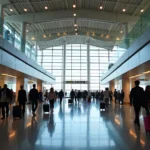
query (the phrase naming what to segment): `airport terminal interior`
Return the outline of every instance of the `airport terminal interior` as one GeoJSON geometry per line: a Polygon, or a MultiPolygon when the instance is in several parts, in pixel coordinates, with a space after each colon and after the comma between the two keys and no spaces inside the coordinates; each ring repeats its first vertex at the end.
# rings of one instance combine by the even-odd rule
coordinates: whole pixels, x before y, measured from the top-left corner
{"type": "Polygon", "coordinates": [[[150,150],[150,42],[150,0],[0,0],[0,119],[0,150],[95,150],[150,150]],[[139,83],[142,90],[141,95],[133,93],[134,86],[139,83]],[[139,110],[139,117],[136,118],[138,101],[134,101],[137,99],[141,102],[139,110]],[[20,95],[19,91],[21,86],[25,91],[25,97],[20,95]],[[31,90],[35,84],[37,90],[31,90]],[[32,106],[38,104],[37,109],[32,106]],[[23,107],[23,102],[25,105],[25,113],[23,107]]]}

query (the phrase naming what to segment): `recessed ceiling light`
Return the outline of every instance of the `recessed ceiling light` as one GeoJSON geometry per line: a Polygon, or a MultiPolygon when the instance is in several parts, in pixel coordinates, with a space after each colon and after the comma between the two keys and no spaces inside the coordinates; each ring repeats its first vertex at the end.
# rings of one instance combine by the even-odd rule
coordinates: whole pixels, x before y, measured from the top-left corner
{"type": "Polygon", "coordinates": [[[32,37],[31,40],[35,40],[35,37],[32,37]]]}
{"type": "Polygon", "coordinates": [[[60,33],[57,33],[58,36],[60,36],[60,33]]]}
{"type": "Polygon", "coordinates": [[[26,30],[27,33],[29,30],[26,30]]]}
{"type": "Polygon", "coordinates": [[[13,12],[13,10],[14,9],[10,8],[10,11],[13,12]]]}
{"type": "Polygon", "coordinates": [[[75,16],[76,16],[76,13],[72,14],[75,16]]]}
{"type": "Polygon", "coordinates": [[[144,9],[141,9],[140,12],[144,12],[144,9]]]}
{"type": "Polygon", "coordinates": [[[46,35],[44,33],[43,37],[46,38],[46,35]]]}
{"type": "Polygon", "coordinates": [[[125,8],[121,10],[124,12],[127,10],[125,8]]]}
{"type": "Polygon", "coordinates": [[[28,9],[24,8],[24,11],[27,12],[27,10],[28,9]]]}
{"type": "Polygon", "coordinates": [[[123,33],[122,29],[120,32],[121,33],[123,33]]]}
{"type": "Polygon", "coordinates": [[[73,8],[76,8],[76,6],[77,5],[73,4],[73,8]]]}
{"type": "Polygon", "coordinates": [[[100,6],[100,10],[104,9],[103,8],[103,6],[100,6]]]}
{"type": "Polygon", "coordinates": [[[75,33],[75,35],[78,35],[78,33],[75,33]]]}
{"type": "Polygon", "coordinates": [[[74,30],[77,31],[77,29],[74,30]]]}
{"type": "Polygon", "coordinates": [[[119,38],[118,36],[116,39],[117,41],[121,39],[119,38]]]}
{"type": "Polygon", "coordinates": [[[77,25],[78,24],[74,24],[75,28],[77,25]]]}
{"type": "Polygon", "coordinates": [[[109,38],[109,35],[107,35],[106,38],[109,38]]]}
{"type": "Polygon", "coordinates": [[[45,6],[45,10],[49,9],[47,8],[49,7],[45,6]]]}

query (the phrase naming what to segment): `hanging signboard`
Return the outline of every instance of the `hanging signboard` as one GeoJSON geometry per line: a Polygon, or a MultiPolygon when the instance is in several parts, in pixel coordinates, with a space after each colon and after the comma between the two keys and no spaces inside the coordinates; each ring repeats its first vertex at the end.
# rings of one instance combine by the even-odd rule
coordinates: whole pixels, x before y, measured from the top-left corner
{"type": "Polygon", "coordinates": [[[87,84],[89,82],[87,81],[65,81],[66,84],[87,84]]]}

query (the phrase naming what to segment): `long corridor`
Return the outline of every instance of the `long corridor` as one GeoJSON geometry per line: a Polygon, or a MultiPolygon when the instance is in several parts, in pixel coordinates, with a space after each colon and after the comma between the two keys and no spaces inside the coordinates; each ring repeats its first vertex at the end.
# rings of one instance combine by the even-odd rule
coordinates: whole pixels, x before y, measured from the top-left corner
{"type": "Polygon", "coordinates": [[[127,105],[121,106],[117,104],[112,103],[106,111],[99,111],[99,101],[92,101],[89,105],[89,103],[83,101],[79,103],[75,103],[72,105],[68,105],[67,99],[64,99],[62,106],[59,105],[59,100],[55,104],[55,109],[53,114],[47,114],[43,115],[42,106],[44,104],[39,104],[37,115],[36,117],[32,117],[31,106],[29,105],[26,106],[27,111],[25,116],[20,120],[13,120],[12,116],[9,117],[8,120],[0,121],[0,141],[1,145],[0,150],[58,150],[100,150],[133,150],[131,149],[140,150],[150,150],[150,136],[146,136],[145,131],[143,124],[143,117],[144,111],[142,111],[140,119],[141,125],[141,129],[139,132],[135,127],[133,122],[134,120],[134,115],[133,108],[127,105]]]}

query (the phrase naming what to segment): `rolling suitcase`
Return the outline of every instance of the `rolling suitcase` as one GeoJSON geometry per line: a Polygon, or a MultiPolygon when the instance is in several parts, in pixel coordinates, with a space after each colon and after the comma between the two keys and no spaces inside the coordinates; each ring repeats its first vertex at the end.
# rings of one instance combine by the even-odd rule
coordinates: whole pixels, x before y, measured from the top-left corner
{"type": "Polygon", "coordinates": [[[101,102],[100,105],[100,110],[105,110],[106,109],[106,105],[105,102],[101,102]]]}
{"type": "Polygon", "coordinates": [[[144,124],[146,132],[147,133],[145,134],[150,133],[150,115],[145,117],[144,118],[144,124]]]}
{"type": "Polygon", "coordinates": [[[21,115],[22,111],[21,113],[21,107],[19,106],[13,106],[13,118],[20,118],[21,120],[21,115]]]}
{"type": "Polygon", "coordinates": [[[73,100],[69,99],[68,100],[68,104],[72,104],[73,102],[73,100]]]}
{"type": "Polygon", "coordinates": [[[50,105],[48,104],[43,104],[43,112],[46,113],[50,111],[50,105]]]}

